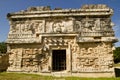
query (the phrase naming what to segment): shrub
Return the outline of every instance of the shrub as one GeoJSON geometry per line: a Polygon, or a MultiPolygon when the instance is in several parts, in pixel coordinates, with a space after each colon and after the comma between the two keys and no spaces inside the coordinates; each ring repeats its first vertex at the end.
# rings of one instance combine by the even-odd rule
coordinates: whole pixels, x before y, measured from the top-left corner
{"type": "Polygon", "coordinates": [[[113,51],[114,55],[114,61],[115,63],[119,63],[120,61],[120,47],[116,47],[116,50],[113,51]]]}
{"type": "Polygon", "coordinates": [[[2,53],[2,54],[7,52],[7,44],[6,46],[5,42],[1,42],[0,45],[0,53],[2,53]]]}

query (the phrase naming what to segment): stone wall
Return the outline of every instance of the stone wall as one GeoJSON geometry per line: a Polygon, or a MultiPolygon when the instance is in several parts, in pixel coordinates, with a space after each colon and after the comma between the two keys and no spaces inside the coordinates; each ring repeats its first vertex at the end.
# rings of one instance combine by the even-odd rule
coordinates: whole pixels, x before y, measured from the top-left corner
{"type": "Polygon", "coordinates": [[[0,71],[6,71],[9,65],[8,61],[9,59],[9,58],[8,54],[1,54],[0,57],[0,71]]]}
{"type": "Polygon", "coordinates": [[[112,43],[99,43],[99,42],[95,44],[93,43],[86,43],[78,45],[73,46],[74,50],[75,51],[71,53],[73,53],[72,57],[73,55],[72,70],[74,72],[110,72],[114,70],[113,67],[113,63],[114,65],[113,59],[112,48],[113,48],[111,44],[112,43]]]}

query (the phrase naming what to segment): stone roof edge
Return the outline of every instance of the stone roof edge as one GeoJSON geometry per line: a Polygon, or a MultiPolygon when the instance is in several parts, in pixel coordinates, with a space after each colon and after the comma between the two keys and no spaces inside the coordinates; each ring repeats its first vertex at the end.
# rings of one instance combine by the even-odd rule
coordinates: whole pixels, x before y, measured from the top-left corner
{"type": "Polygon", "coordinates": [[[107,10],[109,9],[105,10],[106,11],[102,10],[98,10],[96,11],[88,10],[83,10],[85,11],[81,10],[68,10],[62,11],[64,10],[60,11],[41,11],[27,12],[23,12],[13,13],[9,13],[7,16],[8,20],[10,18],[22,18],[23,16],[23,18],[28,16],[29,17],[47,17],[60,16],[83,16],[87,15],[85,16],[92,15],[112,15],[113,14],[113,10],[111,9],[107,10]]]}
{"type": "Polygon", "coordinates": [[[40,15],[40,17],[49,17],[50,16],[54,14],[57,16],[66,16],[66,14],[69,14],[67,16],[71,16],[73,13],[74,17],[76,13],[77,17],[79,13],[79,17],[80,15],[83,16],[82,12],[83,13],[86,15],[90,15],[88,14],[95,15],[112,15],[113,13],[113,9],[109,8],[110,7],[100,8],[93,8],[89,7],[91,8],[87,7],[88,8],[84,7],[79,9],[57,9],[51,10],[48,6],[46,10],[43,9],[44,8],[42,5],[42,11],[41,9],[40,11],[41,7],[40,8],[40,10],[39,8],[38,6],[38,8],[39,10],[35,10],[34,9],[30,10],[29,8],[26,10],[22,10],[18,12],[10,13],[7,14],[7,17],[8,19],[13,18],[18,18],[16,17],[20,18],[24,17],[23,18],[27,15],[37,15],[37,17],[39,17],[38,15],[40,15]],[[49,16],[45,16],[48,15],[49,15],[49,16]],[[59,15],[60,14],[62,15],[59,15]]]}

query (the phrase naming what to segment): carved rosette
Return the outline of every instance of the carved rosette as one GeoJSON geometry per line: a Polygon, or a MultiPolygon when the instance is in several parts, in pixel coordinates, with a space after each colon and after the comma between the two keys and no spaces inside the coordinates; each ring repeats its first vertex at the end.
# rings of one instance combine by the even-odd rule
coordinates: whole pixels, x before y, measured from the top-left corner
{"type": "Polygon", "coordinates": [[[46,20],[45,31],[45,33],[55,33],[59,34],[64,33],[73,32],[73,21],[71,20],[60,19],[56,20],[46,20]]]}

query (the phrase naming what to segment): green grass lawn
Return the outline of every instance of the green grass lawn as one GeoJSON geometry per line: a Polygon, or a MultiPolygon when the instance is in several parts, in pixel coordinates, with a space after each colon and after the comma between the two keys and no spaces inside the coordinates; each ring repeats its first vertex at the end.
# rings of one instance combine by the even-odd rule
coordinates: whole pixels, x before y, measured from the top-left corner
{"type": "Polygon", "coordinates": [[[120,77],[116,78],[86,78],[72,77],[59,77],[47,76],[43,76],[35,74],[31,74],[19,73],[9,73],[3,72],[1,73],[0,74],[0,80],[120,80],[120,77]]]}
{"type": "Polygon", "coordinates": [[[115,64],[114,66],[116,67],[120,67],[120,64],[115,64]]]}

